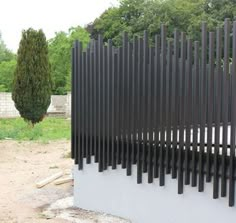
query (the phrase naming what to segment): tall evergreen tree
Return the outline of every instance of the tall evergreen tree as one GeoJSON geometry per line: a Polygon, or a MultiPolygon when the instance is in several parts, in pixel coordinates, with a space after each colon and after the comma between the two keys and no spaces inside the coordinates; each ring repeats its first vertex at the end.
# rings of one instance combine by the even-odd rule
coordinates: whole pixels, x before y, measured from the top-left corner
{"type": "Polygon", "coordinates": [[[17,64],[14,79],[12,97],[15,103],[15,105],[21,116],[27,121],[31,122],[33,125],[41,121],[45,115],[50,104],[51,92],[52,85],[51,82],[50,68],[48,54],[48,47],[47,43],[46,38],[42,30],[37,31],[30,28],[27,30],[22,32],[22,37],[18,51],[17,64]]]}

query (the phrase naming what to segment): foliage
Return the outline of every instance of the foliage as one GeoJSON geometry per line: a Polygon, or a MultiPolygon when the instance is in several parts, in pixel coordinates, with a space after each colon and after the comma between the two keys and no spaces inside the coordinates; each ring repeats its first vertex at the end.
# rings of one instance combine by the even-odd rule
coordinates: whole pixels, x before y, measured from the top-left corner
{"type": "Polygon", "coordinates": [[[0,35],[0,63],[4,61],[9,61],[15,59],[15,55],[8,49],[7,48],[3,40],[2,39],[1,32],[0,35]]]}
{"type": "Polygon", "coordinates": [[[0,92],[6,92],[7,90],[7,89],[4,85],[0,84],[0,92]]]}
{"type": "Polygon", "coordinates": [[[210,15],[217,21],[222,21],[226,18],[230,18],[232,21],[234,18],[235,15],[236,17],[236,0],[206,0],[205,8],[205,12],[210,15]]]}
{"type": "Polygon", "coordinates": [[[62,118],[45,118],[43,122],[40,123],[33,128],[32,128],[24,122],[25,121],[21,118],[18,118],[14,119],[0,119],[0,140],[3,140],[9,138],[15,140],[19,140],[23,141],[30,140],[35,140],[43,142],[47,142],[51,140],[70,139],[70,121],[62,118]]]}
{"type": "Polygon", "coordinates": [[[121,36],[123,31],[127,31],[130,37],[136,35],[141,36],[144,29],[150,33],[150,39],[153,40],[155,34],[160,32],[160,28],[161,24],[166,24],[168,28],[169,36],[172,35],[175,28],[181,31],[186,32],[189,37],[199,41],[200,36],[199,33],[202,21],[206,21],[210,30],[221,24],[225,18],[229,18],[233,19],[234,15],[236,15],[236,0],[164,0],[166,1],[158,0],[120,0],[120,3],[119,7],[113,7],[106,10],[103,14],[87,27],[87,29],[90,33],[92,38],[96,38],[99,33],[104,35],[104,42],[108,39],[113,39],[113,42],[117,45],[121,45],[121,36]]]}
{"type": "Polygon", "coordinates": [[[15,70],[16,62],[15,55],[9,50],[7,48],[1,37],[1,32],[0,34],[0,92],[7,92],[11,91],[12,87],[12,83],[14,71],[15,70]]]}
{"type": "Polygon", "coordinates": [[[117,8],[109,8],[109,9],[105,11],[102,15],[91,24],[88,26],[86,30],[91,33],[90,37],[96,39],[98,38],[98,34],[103,34],[103,37],[106,42],[109,39],[113,39],[113,41],[117,46],[120,42],[120,36],[123,31],[126,27],[122,22],[121,19],[121,14],[119,9],[117,8]]]}
{"type": "Polygon", "coordinates": [[[14,79],[12,97],[15,103],[15,105],[21,116],[27,121],[31,122],[33,125],[41,121],[45,115],[50,104],[51,96],[51,80],[49,63],[48,52],[48,48],[46,38],[42,30],[37,31],[30,28],[22,33],[22,37],[18,51],[17,64],[14,79]]]}
{"type": "Polygon", "coordinates": [[[68,33],[62,32],[60,32],[56,33],[56,35],[53,39],[49,40],[49,56],[50,60],[52,77],[53,81],[53,93],[56,94],[66,94],[69,90],[70,92],[71,80],[71,49],[73,44],[76,39],[78,39],[82,42],[84,47],[86,47],[89,41],[89,36],[88,32],[84,29],[80,27],[73,27],[71,28],[70,28],[68,33]]]}
{"type": "Polygon", "coordinates": [[[12,90],[12,85],[14,74],[14,73],[16,66],[16,60],[14,59],[15,60],[5,61],[1,62],[0,65],[0,93],[1,91],[6,92],[11,92],[12,90]]]}

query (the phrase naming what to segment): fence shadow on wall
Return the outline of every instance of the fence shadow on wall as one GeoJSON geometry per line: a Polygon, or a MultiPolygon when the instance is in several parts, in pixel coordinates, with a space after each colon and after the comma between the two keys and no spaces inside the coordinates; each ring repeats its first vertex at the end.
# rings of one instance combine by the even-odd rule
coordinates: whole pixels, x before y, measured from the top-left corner
{"type": "Polygon", "coordinates": [[[149,45],[147,31],[142,38],[134,37],[131,41],[124,32],[122,46],[117,48],[113,46],[111,39],[105,45],[101,36],[96,40],[92,40],[86,50],[82,52],[82,44],[77,40],[72,50],[72,156],[81,171],[85,158],[87,164],[91,163],[91,156],[98,164],[99,172],[106,171],[110,165],[114,170],[120,164],[127,172],[127,176],[132,175],[132,165],[137,165],[137,183],[142,183],[142,173],[148,173],[148,183],[152,183],[155,178],[159,178],[160,187],[165,185],[165,174],[171,174],[172,178],[178,181],[178,193],[183,194],[185,184],[197,187],[199,192],[203,192],[205,182],[212,182],[213,188],[213,198],[224,197],[229,197],[229,206],[234,206],[235,182],[235,125],[236,105],[235,101],[236,79],[236,23],[226,19],[223,27],[216,28],[215,32],[208,32],[206,23],[202,24],[201,38],[200,42],[187,39],[185,33],[175,30],[173,39],[169,40],[166,35],[166,27],[161,25],[161,35],[156,35],[154,47],[149,45]]]}

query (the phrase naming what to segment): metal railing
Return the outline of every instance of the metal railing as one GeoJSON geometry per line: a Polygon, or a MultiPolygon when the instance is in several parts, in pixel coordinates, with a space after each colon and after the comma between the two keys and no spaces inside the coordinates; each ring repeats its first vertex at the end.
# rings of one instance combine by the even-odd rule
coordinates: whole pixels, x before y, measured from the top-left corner
{"type": "Polygon", "coordinates": [[[155,36],[154,45],[149,45],[147,31],[142,38],[134,37],[130,42],[126,32],[123,36],[123,42],[121,47],[113,47],[111,39],[105,45],[101,36],[96,40],[92,40],[87,49],[83,52],[81,43],[76,41],[72,51],[72,157],[78,165],[79,169],[83,169],[83,160],[90,164],[92,155],[97,163],[100,172],[106,170],[110,166],[114,169],[119,165],[126,169],[128,176],[132,174],[132,165],[137,165],[137,183],[142,183],[142,173],[148,173],[148,183],[152,183],[155,178],[159,178],[160,187],[165,184],[165,174],[171,174],[172,178],[178,180],[178,193],[182,194],[184,190],[184,185],[198,186],[198,192],[204,191],[204,183],[213,181],[213,198],[229,196],[229,206],[234,206],[235,180],[235,126],[236,104],[235,100],[236,82],[236,22],[225,19],[224,28],[218,27],[215,32],[208,32],[206,23],[202,24],[201,38],[200,42],[187,39],[185,33],[180,33],[175,29],[173,39],[168,39],[166,35],[166,27],[162,25],[161,34],[155,36]]]}

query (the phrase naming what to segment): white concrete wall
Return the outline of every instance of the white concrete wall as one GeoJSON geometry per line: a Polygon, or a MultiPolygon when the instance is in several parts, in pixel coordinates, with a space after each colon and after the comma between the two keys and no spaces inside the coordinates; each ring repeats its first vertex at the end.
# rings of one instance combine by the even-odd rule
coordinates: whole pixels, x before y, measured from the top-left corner
{"type": "Polygon", "coordinates": [[[17,117],[19,116],[19,112],[16,109],[14,105],[14,101],[12,99],[11,93],[0,93],[0,118],[5,117],[3,118],[7,117],[5,118],[12,117],[17,117]]]}
{"type": "MultiPolygon", "coordinates": [[[[52,95],[51,99],[51,103],[48,109],[48,113],[65,113],[67,117],[69,117],[71,113],[71,94],[70,92],[66,95],[52,95]]],[[[17,110],[14,105],[14,101],[12,99],[11,93],[1,93],[0,91],[0,118],[9,118],[18,117],[20,116],[18,111],[17,110]]]]}
{"type": "Polygon", "coordinates": [[[221,198],[214,200],[212,197],[212,183],[205,184],[205,192],[199,193],[197,189],[190,186],[185,186],[183,195],[177,195],[177,179],[172,179],[168,174],[166,177],[166,182],[164,187],[159,187],[159,182],[158,178],[153,184],[147,184],[147,174],[143,175],[143,183],[138,185],[136,182],[136,166],[133,166],[133,173],[131,177],[126,176],[126,170],[121,169],[120,167],[116,170],[109,170],[102,173],[98,173],[98,165],[93,163],[85,166],[83,171],[79,171],[76,165],[74,171],[75,182],[74,183],[74,200],[75,206],[85,209],[99,211],[123,217],[129,219],[134,223],[212,223],[236,222],[236,207],[232,208],[228,207],[228,198],[221,198]]]}

